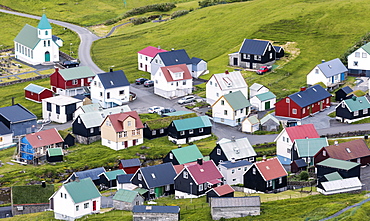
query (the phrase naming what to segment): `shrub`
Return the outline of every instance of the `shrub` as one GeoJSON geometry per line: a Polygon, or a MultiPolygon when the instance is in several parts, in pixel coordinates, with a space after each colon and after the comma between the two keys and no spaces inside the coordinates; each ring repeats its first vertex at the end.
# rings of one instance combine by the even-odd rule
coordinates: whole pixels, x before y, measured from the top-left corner
{"type": "Polygon", "coordinates": [[[138,17],[140,18],[135,18],[131,19],[131,22],[135,25],[137,25],[145,23],[150,21],[148,18],[144,17],[138,17]]]}
{"type": "Polygon", "coordinates": [[[173,14],[172,12],[171,19],[175,19],[174,18],[182,16],[187,14],[190,12],[187,10],[181,10],[177,11],[176,10],[173,14]]]}
{"type": "Polygon", "coordinates": [[[309,177],[309,175],[307,171],[302,171],[299,175],[299,179],[302,180],[303,180],[307,181],[309,177]]]}

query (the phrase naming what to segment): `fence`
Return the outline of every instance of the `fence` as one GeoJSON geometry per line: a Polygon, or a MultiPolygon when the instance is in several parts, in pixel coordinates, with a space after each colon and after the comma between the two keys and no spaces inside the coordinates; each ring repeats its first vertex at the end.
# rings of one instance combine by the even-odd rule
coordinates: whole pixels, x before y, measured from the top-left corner
{"type": "Polygon", "coordinates": [[[31,81],[47,78],[52,74],[47,74],[49,75],[43,75],[29,78],[17,80],[9,82],[6,82],[0,83],[0,86],[5,86],[21,83],[31,81]]]}
{"type": "Polygon", "coordinates": [[[320,137],[334,138],[349,137],[358,136],[362,136],[370,134],[370,130],[364,130],[360,131],[360,130],[358,131],[354,131],[350,132],[350,131],[342,133],[333,134],[329,134],[323,135],[320,137]]]}

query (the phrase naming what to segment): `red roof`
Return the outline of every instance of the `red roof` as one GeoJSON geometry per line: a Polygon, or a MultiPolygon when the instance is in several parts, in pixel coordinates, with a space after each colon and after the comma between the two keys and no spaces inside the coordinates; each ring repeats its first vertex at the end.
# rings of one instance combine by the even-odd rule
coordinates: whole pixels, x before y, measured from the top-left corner
{"type": "Polygon", "coordinates": [[[120,132],[124,131],[123,124],[122,122],[127,118],[130,117],[134,118],[135,120],[136,129],[139,129],[144,128],[144,127],[141,120],[136,111],[130,111],[128,112],[120,113],[109,115],[108,117],[110,120],[116,132],[120,132]]]}
{"type": "Polygon", "coordinates": [[[224,185],[223,185],[213,188],[214,192],[219,196],[222,196],[227,194],[230,193],[234,192],[234,190],[230,185],[226,184],[224,185]]]}
{"type": "Polygon", "coordinates": [[[272,159],[268,159],[265,161],[256,162],[255,164],[258,169],[263,177],[265,181],[276,179],[280,177],[283,177],[288,175],[286,171],[278,159],[279,158],[270,158],[272,159]]]}
{"type": "Polygon", "coordinates": [[[222,175],[212,160],[208,160],[210,161],[203,161],[202,165],[197,164],[199,163],[188,165],[187,168],[188,172],[190,173],[197,185],[215,180],[216,179],[220,179],[224,177],[222,175]]]}
{"type": "Polygon", "coordinates": [[[26,135],[26,138],[33,148],[36,148],[50,145],[63,142],[65,141],[63,139],[55,128],[51,128],[53,129],[50,129],[26,135]]]}
{"type": "Polygon", "coordinates": [[[364,140],[360,139],[356,140],[354,140],[342,143],[340,143],[336,145],[332,145],[325,147],[324,147],[330,157],[333,158],[343,160],[349,160],[367,156],[370,156],[370,151],[367,145],[364,140]]]}
{"type": "Polygon", "coordinates": [[[156,47],[150,46],[147,47],[139,51],[138,53],[141,54],[154,58],[152,57],[155,57],[157,53],[163,52],[167,52],[167,50],[161,49],[156,47]]]}
{"type": "Polygon", "coordinates": [[[176,65],[161,67],[161,70],[165,77],[167,82],[177,81],[184,80],[192,79],[191,73],[190,72],[186,65],[187,64],[178,64],[180,65],[176,65]],[[175,81],[172,77],[171,73],[179,73],[177,72],[181,72],[183,73],[183,77],[181,79],[177,79],[175,81]]]}
{"type": "Polygon", "coordinates": [[[286,131],[292,143],[293,141],[294,143],[295,139],[317,138],[320,138],[313,124],[306,124],[297,126],[291,127],[289,127],[285,128],[286,131]]]}

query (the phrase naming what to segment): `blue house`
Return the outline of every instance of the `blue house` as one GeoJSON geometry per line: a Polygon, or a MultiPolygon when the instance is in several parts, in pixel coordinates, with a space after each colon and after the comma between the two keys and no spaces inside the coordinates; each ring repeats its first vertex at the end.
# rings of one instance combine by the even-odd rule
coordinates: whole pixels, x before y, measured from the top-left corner
{"type": "Polygon", "coordinates": [[[6,126],[14,133],[13,136],[17,136],[36,132],[37,128],[37,117],[31,112],[21,105],[20,104],[16,104],[14,105],[1,108],[0,109],[0,121],[6,126]]]}

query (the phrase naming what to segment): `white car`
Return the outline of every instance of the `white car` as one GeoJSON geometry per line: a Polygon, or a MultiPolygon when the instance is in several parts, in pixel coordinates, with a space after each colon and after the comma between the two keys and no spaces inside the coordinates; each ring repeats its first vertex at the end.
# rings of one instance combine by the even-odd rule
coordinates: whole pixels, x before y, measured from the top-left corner
{"type": "Polygon", "coordinates": [[[186,96],[178,100],[178,104],[182,104],[189,103],[195,101],[195,96],[191,95],[190,96],[186,96]]]}
{"type": "Polygon", "coordinates": [[[165,107],[157,106],[153,106],[149,108],[148,111],[150,113],[160,113],[164,108],[165,107]]]}

